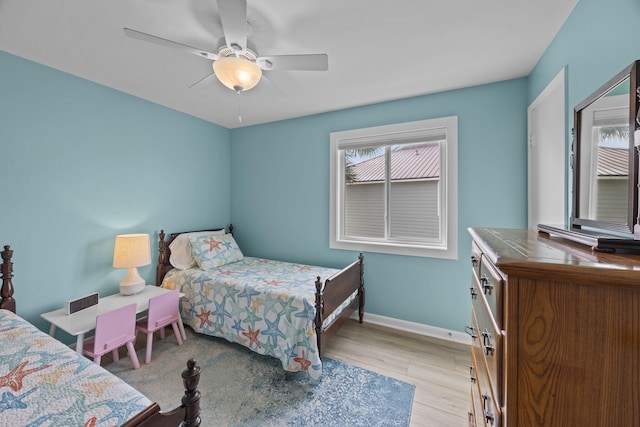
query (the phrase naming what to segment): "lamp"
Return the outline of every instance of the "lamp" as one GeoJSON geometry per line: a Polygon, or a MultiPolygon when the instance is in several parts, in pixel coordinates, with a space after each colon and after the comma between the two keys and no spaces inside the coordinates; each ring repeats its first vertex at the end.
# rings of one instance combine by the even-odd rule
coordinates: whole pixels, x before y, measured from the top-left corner
{"type": "Polygon", "coordinates": [[[221,83],[227,87],[239,93],[243,91],[250,90],[258,84],[262,76],[262,69],[254,62],[242,57],[228,56],[230,57],[221,57],[213,62],[213,69],[216,76],[221,83]]]}
{"type": "Polygon", "coordinates": [[[124,295],[132,295],[141,292],[145,286],[145,280],[138,274],[137,267],[151,264],[150,249],[150,239],[148,234],[127,234],[116,236],[113,260],[113,268],[127,268],[128,271],[124,279],[120,284],[120,293],[124,295]]]}

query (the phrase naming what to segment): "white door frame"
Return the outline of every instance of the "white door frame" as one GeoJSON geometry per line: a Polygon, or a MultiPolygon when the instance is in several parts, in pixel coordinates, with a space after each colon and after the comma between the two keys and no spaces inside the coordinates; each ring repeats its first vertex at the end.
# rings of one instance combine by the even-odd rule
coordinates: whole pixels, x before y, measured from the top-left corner
{"type": "MultiPolygon", "coordinates": [[[[562,211],[562,220],[559,214],[553,216],[562,223],[555,221],[553,225],[563,225],[567,223],[568,199],[566,154],[567,150],[567,136],[566,79],[565,66],[530,105],[527,110],[528,118],[528,135],[527,139],[528,149],[528,227],[535,229],[539,218],[536,218],[533,209],[534,204],[542,202],[541,194],[533,194],[532,184],[539,174],[553,174],[561,181],[564,195],[562,205],[553,207],[556,212],[562,211]],[[555,102],[559,100],[551,98],[558,95],[562,95],[562,135],[560,135],[560,129],[554,130],[552,145],[548,141],[534,141],[534,129],[532,125],[533,111],[541,106],[546,102],[555,102]],[[545,165],[534,163],[532,149],[540,142],[545,142],[545,151],[552,150],[552,159],[557,165],[561,159],[563,167],[560,171],[553,168],[545,168],[545,165]],[[554,145],[557,139],[559,144],[554,145]]],[[[558,202],[546,200],[545,204],[554,203],[558,202]]]]}

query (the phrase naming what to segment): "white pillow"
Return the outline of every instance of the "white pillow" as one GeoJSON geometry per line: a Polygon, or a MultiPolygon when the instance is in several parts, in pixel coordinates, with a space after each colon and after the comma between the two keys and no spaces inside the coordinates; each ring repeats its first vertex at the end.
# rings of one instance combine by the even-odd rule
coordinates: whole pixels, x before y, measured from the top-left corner
{"type": "Polygon", "coordinates": [[[169,259],[172,266],[181,270],[185,270],[191,268],[196,267],[197,265],[196,261],[192,254],[192,249],[189,241],[189,237],[196,237],[214,235],[222,235],[226,234],[226,230],[222,229],[221,230],[185,233],[178,235],[169,246],[171,253],[169,259]]]}

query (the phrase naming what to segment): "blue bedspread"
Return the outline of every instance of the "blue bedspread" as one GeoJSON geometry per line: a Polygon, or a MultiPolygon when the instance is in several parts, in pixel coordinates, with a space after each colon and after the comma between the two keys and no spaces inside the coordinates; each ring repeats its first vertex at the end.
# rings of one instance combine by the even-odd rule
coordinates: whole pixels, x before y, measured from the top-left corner
{"type": "Polygon", "coordinates": [[[237,342],[259,353],[278,358],[286,371],[307,371],[312,382],[317,382],[323,372],[317,344],[317,337],[315,329],[315,280],[318,275],[323,281],[339,271],[334,269],[248,257],[242,260],[209,270],[194,268],[185,270],[173,269],[167,273],[162,286],[171,289],[179,289],[186,295],[181,304],[181,314],[184,322],[197,332],[224,338],[232,342],[237,342]]]}
{"type": "Polygon", "coordinates": [[[117,377],[48,335],[40,331],[31,324],[7,310],[0,310],[0,426],[95,427],[118,427],[151,404],[150,400],[117,377]]]}

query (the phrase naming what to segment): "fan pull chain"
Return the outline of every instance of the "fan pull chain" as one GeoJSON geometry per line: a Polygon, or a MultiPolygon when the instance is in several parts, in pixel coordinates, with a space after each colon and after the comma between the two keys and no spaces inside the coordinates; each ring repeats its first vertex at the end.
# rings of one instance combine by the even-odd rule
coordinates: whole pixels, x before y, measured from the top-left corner
{"type": "Polygon", "coordinates": [[[236,91],[237,95],[237,109],[238,119],[238,123],[242,123],[242,119],[240,111],[240,98],[241,90],[238,90],[236,91]]]}

